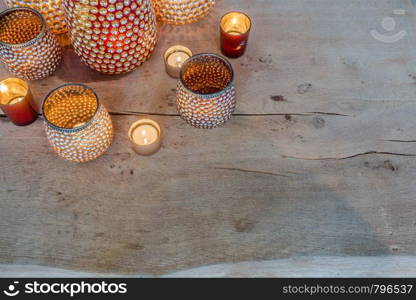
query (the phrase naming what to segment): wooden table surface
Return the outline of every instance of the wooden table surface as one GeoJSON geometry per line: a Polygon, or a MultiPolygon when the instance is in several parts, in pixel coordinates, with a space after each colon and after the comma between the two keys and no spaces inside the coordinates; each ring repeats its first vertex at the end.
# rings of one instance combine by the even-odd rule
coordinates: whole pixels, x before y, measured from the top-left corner
{"type": "MultiPolygon", "coordinates": [[[[48,144],[41,119],[26,127],[15,127],[3,114],[0,121],[0,262],[3,266],[34,265],[97,273],[159,275],[202,266],[247,261],[274,260],[302,257],[336,257],[347,259],[353,257],[415,256],[416,252],[416,125],[416,66],[415,7],[411,0],[290,0],[227,0],[219,1],[210,15],[199,23],[185,26],[159,25],[159,42],[151,59],[133,73],[119,76],[104,76],[85,67],[70,48],[66,48],[63,62],[53,77],[30,83],[34,96],[39,104],[50,90],[66,82],[82,82],[95,89],[103,103],[112,114],[116,132],[115,140],[108,153],[96,160],[85,164],[71,163],[57,157],[48,144]],[[234,116],[221,128],[210,130],[197,129],[188,125],[178,116],[175,106],[176,81],[165,74],[162,54],[172,44],[183,44],[198,52],[219,52],[218,18],[226,12],[235,9],[244,11],[252,17],[253,26],[246,56],[231,60],[236,75],[237,109],[234,116]],[[127,132],[130,124],[143,114],[149,114],[164,127],[165,137],[162,149],[154,157],[137,156],[130,147],[127,132]],[[396,43],[386,43],[373,38],[370,32],[374,29],[387,36],[403,30],[407,34],[396,43]],[[382,29],[382,20],[391,16],[397,27],[390,32],[382,29]]],[[[11,75],[1,65],[0,79],[11,75]]],[[[364,264],[351,260],[359,270],[364,264]]],[[[388,275],[383,267],[377,275],[388,275]]],[[[408,259],[415,271],[415,259],[408,259]]]]}

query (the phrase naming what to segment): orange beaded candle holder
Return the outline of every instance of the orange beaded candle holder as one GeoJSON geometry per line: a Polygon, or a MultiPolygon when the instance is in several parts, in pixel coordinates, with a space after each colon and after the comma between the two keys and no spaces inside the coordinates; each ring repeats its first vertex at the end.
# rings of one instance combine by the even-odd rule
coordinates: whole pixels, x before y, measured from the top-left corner
{"type": "Polygon", "coordinates": [[[148,59],[153,52],[157,41],[157,31],[154,10],[149,0],[68,0],[63,0],[67,24],[74,49],[84,63],[93,69],[106,74],[119,74],[132,71],[148,59]]]}
{"type": "Polygon", "coordinates": [[[211,10],[215,4],[215,0],[152,0],[153,4],[155,8],[156,14],[159,20],[165,23],[176,25],[181,25],[186,24],[193,23],[198,21],[207,15],[211,10]]]}
{"type": "Polygon", "coordinates": [[[42,79],[52,74],[58,66],[62,57],[62,51],[55,36],[49,30],[44,19],[40,13],[33,9],[29,8],[11,8],[0,13],[0,58],[7,66],[12,73],[21,78],[29,80],[35,80],[42,79]]]}
{"type": "Polygon", "coordinates": [[[67,30],[65,23],[63,9],[62,4],[62,0],[6,0],[8,7],[27,7],[32,8],[40,12],[44,17],[51,31],[56,34],[60,34],[66,32],[67,30]]]}

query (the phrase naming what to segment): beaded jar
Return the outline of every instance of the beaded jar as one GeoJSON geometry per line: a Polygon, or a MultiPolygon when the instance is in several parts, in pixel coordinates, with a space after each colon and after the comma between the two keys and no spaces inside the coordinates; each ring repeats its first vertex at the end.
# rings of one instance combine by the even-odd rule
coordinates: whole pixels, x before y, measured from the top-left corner
{"type": "Polygon", "coordinates": [[[50,75],[55,71],[61,60],[62,56],[62,51],[55,36],[49,30],[44,19],[40,13],[33,9],[29,8],[11,8],[0,13],[0,58],[7,66],[10,72],[21,78],[28,80],[36,80],[44,78],[50,75]]]}
{"type": "Polygon", "coordinates": [[[159,20],[166,23],[176,25],[180,25],[193,23],[198,21],[207,15],[211,10],[215,4],[215,0],[152,0],[153,4],[155,8],[156,15],[159,20]]]}
{"type": "Polygon", "coordinates": [[[32,8],[40,12],[44,17],[51,31],[56,34],[60,34],[66,32],[67,30],[65,23],[63,9],[62,4],[62,0],[6,0],[8,7],[27,7],[32,8]]]}
{"type": "Polygon", "coordinates": [[[180,77],[177,90],[176,106],[181,117],[187,122],[193,126],[200,128],[212,128],[220,126],[230,118],[236,106],[235,89],[233,82],[234,73],[231,64],[223,57],[215,54],[205,53],[195,55],[186,61],[181,69],[180,77]]]}
{"type": "Polygon", "coordinates": [[[92,89],[82,84],[65,84],[49,93],[45,99],[42,106],[42,111],[45,122],[46,135],[50,143],[59,156],[71,161],[78,162],[84,162],[95,159],[105,153],[112,143],[114,135],[114,131],[111,118],[105,107],[99,103],[98,97],[92,89]]]}
{"type": "Polygon", "coordinates": [[[80,56],[82,61],[94,70],[107,74],[119,74],[129,72],[138,67],[150,57],[155,47],[157,40],[157,31],[154,10],[149,0],[63,0],[66,19],[72,43],[76,53],[80,56]]]}

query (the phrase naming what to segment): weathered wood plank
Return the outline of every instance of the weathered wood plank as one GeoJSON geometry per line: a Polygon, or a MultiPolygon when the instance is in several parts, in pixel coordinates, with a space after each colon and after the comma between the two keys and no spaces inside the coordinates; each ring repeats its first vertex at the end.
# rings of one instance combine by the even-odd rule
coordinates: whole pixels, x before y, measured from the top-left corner
{"type": "MultiPolygon", "coordinates": [[[[140,157],[128,148],[127,136],[123,134],[136,117],[114,116],[117,138],[108,154],[97,160],[86,164],[74,164],[55,157],[47,143],[40,120],[29,127],[19,128],[3,122],[1,128],[2,142],[0,146],[2,170],[1,178],[0,256],[3,263],[30,264],[115,273],[159,274],[196,266],[233,261],[283,258],[295,255],[387,255],[392,254],[415,255],[416,241],[413,237],[415,204],[413,178],[416,161],[411,157],[371,154],[343,160],[312,161],[282,158],[282,145],[290,142],[295,131],[289,128],[277,132],[273,131],[287,122],[283,116],[261,117],[236,117],[223,128],[215,130],[200,130],[192,128],[176,117],[157,117],[166,130],[166,138],[162,150],[153,157],[140,157]]],[[[305,145],[304,153],[308,152],[309,146],[305,145]]]]}
{"type": "MultiPolygon", "coordinates": [[[[301,257],[286,259],[251,262],[243,262],[199,267],[194,269],[184,270],[163,275],[163,277],[177,277],[181,278],[188,277],[206,277],[210,278],[221,277],[295,277],[397,277],[415,277],[416,258],[412,256],[383,256],[381,257],[301,257]]],[[[23,277],[41,277],[45,278],[68,277],[119,277],[124,276],[119,274],[99,273],[90,273],[73,271],[61,269],[27,265],[0,265],[0,277],[16,278],[23,277]]],[[[147,277],[150,275],[138,274],[130,274],[129,277],[147,277]]]]}

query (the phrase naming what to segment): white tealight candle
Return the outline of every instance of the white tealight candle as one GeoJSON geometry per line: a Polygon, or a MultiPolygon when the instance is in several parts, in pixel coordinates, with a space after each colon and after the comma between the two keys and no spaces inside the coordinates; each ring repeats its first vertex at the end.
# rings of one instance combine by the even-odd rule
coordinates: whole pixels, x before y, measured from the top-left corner
{"type": "Polygon", "coordinates": [[[192,53],[190,49],[186,47],[180,45],[176,45],[171,47],[166,50],[164,55],[166,71],[171,77],[178,78],[180,73],[181,68],[184,62],[192,56],[192,53]]]}
{"type": "Polygon", "coordinates": [[[149,155],[153,154],[159,150],[162,142],[160,126],[155,121],[148,119],[142,119],[132,124],[129,130],[129,137],[133,145],[133,149],[139,154],[144,155],[149,155]]]}
{"type": "Polygon", "coordinates": [[[139,145],[147,145],[152,144],[157,140],[159,133],[157,129],[153,126],[145,124],[144,125],[140,125],[133,131],[132,138],[135,143],[139,145]]]}

